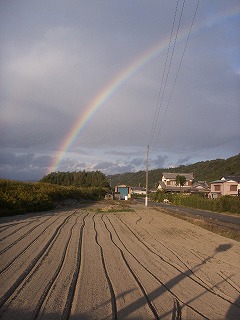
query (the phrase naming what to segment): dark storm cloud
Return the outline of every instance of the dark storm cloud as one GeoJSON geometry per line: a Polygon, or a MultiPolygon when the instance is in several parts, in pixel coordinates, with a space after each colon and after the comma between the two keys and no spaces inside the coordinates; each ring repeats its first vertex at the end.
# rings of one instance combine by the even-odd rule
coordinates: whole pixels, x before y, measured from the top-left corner
{"type": "Polygon", "coordinates": [[[166,166],[168,158],[168,156],[164,155],[165,156],[160,155],[158,156],[156,157],[158,158],[152,159],[151,158],[150,163],[151,167],[158,168],[164,168],[166,166]]]}
{"type": "Polygon", "coordinates": [[[105,154],[117,156],[132,156],[136,155],[136,152],[119,151],[117,150],[111,150],[106,152],[105,153],[105,154]]]}
{"type": "Polygon", "coordinates": [[[2,166],[6,166],[18,168],[18,169],[23,168],[32,164],[34,160],[34,154],[30,153],[26,154],[21,154],[17,155],[11,152],[2,152],[0,155],[0,165],[2,166]]]}
{"type": "Polygon", "coordinates": [[[0,176],[3,178],[15,179],[20,180],[38,180],[42,178],[45,174],[49,163],[53,159],[51,157],[46,155],[42,156],[37,155],[32,153],[20,154],[16,154],[12,152],[5,152],[3,151],[0,155],[0,176]]]}
{"type": "MultiPolygon", "coordinates": [[[[177,2],[168,0],[154,1],[87,1],[45,0],[32,2],[23,1],[1,1],[0,6],[0,38],[1,44],[0,75],[0,141],[2,160],[0,174],[19,177],[19,170],[28,177],[32,174],[36,177],[45,173],[44,168],[50,165],[79,119],[83,119],[94,103],[102,105],[89,113],[88,120],[69,145],[57,170],[63,171],[88,170],[96,169],[114,173],[144,169],[146,148],[153,123],[164,68],[168,42],[177,2]],[[162,44],[163,50],[136,70],[127,74],[135,62],[158,44],[162,44]],[[115,87],[110,87],[125,71],[127,76],[115,87]],[[107,100],[101,95],[107,87],[109,91],[107,100]]],[[[238,0],[201,0],[194,26],[175,86],[174,82],[184,47],[186,38],[179,36],[190,27],[197,1],[187,1],[183,11],[182,21],[170,68],[165,73],[168,77],[164,91],[163,103],[159,107],[156,128],[150,151],[150,164],[154,167],[221,157],[225,158],[239,153],[240,81],[240,47],[239,43],[240,7],[238,0]],[[169,100],[174,85],[173,94],[169,100]]],[[[179,20],[182,2],[180,1],[177,16],[179,20]]]]}

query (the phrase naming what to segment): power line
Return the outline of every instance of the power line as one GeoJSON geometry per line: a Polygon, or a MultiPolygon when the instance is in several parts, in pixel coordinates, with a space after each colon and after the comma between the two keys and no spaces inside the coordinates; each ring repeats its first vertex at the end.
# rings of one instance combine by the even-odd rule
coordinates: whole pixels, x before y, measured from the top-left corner
{"type": "MultiPolygon", "coordinates": [[[[165,82],[160,105],[159,104],[160,95],[162,90],[163,81],[165,73],[168,57],[170,49],[171,41],[176,17],[178,6],[178,0],[177,5],[175,11],[174,19],[170,38],[167,55],[166,57],[163,76],[158,97],[158,100],[155,112],[152,126],[149,140],[149,144],[147,145],[146,162],[146,191],[145,206],[148,206],[148,178],[149,156],[149,147],[152,142],[153,137],[155,132],[160,110],[162,103],[166,87],[171,66],[174,53],[178,35],[181,22],[185,4],[185,0],[183,2],[181,13],[179,20],[177,31],[175,37],[174,45],[172,51],[171,57],[165,82]]],[[[166,114],[169,107],[170,103],[175,87],[176,83],[182,64],[183,60],[189,40],[192,29],[198,9],[200,0],[198,0],[188,34],[180,61],[174,81],[173,85],[168,101],[167,105],[158,133],[157,138],[159,137],[166,114]]]]}
{"type": "MultiPolygon", "coordinates": [[[[174,42],[171,55],[170,60],[164,85],[161,97],[160,105],[157,108],[157,116],[156,116],[153,128],[151,139],[149,145],[151,145],[152,141],[156,128],[160,111],[163,101],[167,85],[170,71],[176,46],[178,36],[181,23],[185,5],[185,1],[187,0],[184,0],[182,4],[182,6],[178,24],[177,29],[175,36],[174,42]]],[[[174,19],[174,26],[175,24],[175,19],[177,11],[178,3],[177,1],[177,3],[174,19]]],[[[170,47],[170,43],[169,41],[169,45],[170,47]]],[[[173,28],[172,29],[173,31],[173,28]]]]}
{"type": "Polygon", "coordinates": [[[165,60],[164,68],[161,81],[160,88],[158,94],[157,102],[153,119],[149,140],[149,144],[150,146],[156,129],[156,126],[157,124],[160,111],[160,107],[159,104],[162,90],[164,78],[165,78],[165,74],[167,66],[168,59],[171,45],[175,24],[178,8],[179,0],[177,0],[174,16],[172,27],[171,31],[170,38],[168,46],[167,53],[165,60]]]}
{"type": "Polygon", "coordinates": [[[162,127],[170,104],[173,93],[174,92],[177,80],[182,64],[184,56],[186,52],[187,47],[191,33],[194,23],[199,6],[200,0],[198,0],[197,3],[194,13],[193,17],[189,30],[187,38],[185,44],[184,48],[179,64],[176,75],[174,81],[169,97],[165,111],[159,128],[156,140],[155,141],[154,148],[155,148],[157,141],[158,137],[159,138],[162,127]]]}

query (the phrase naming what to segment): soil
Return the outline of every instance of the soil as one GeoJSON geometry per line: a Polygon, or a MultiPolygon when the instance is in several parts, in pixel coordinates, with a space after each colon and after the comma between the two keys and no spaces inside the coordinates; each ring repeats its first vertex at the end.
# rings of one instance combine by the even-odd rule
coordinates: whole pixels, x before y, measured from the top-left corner
{"type": "Polygon", "coordinates": [[[146,207],[140,204],[130,204],[131,211],[125,205],[102,202],[103,203],[87,204],[74,208],[72,204],[56,211],[0,219],[0,284],[0,319],[126,319],[190,319],[240,319],[240,242],[220,236],[191,223],[167,214],[163,210],[146,207]]]}

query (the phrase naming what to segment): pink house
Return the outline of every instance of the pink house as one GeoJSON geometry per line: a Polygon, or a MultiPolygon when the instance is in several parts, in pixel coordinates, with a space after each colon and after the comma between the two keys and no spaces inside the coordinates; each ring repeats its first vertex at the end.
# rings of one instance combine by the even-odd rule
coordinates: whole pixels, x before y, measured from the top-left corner
{"type": "Polygon", "coordinates": [[[221,180],[217,180],[210,183],[211,185],[210,193],[209,196],[213,199],[217,198],[221,196],[227,195],[236,196],[238,195],[238,184],[237,182],[232,180],[227,180],[223,179],[221,180]]]}

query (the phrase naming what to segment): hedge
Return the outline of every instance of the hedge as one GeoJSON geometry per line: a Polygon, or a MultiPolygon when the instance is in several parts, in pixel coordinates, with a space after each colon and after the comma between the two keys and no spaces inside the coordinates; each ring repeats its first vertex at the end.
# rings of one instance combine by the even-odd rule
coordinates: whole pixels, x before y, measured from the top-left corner
{"type": "Polygon", "coordinates": [[[176,194],[166,193],[159,191],[151,195],[152,200],[159,202],[161,202],[165,199],[168,199],[172,203],[176,205],[195,208],[212,211],[217,212],[221,212],[240,213],[240,197],[230,196],[223,196],[216,199],[209,199],[202,196],[204,195],[192,195],[181,193],[183,194],[176,194]]]}

